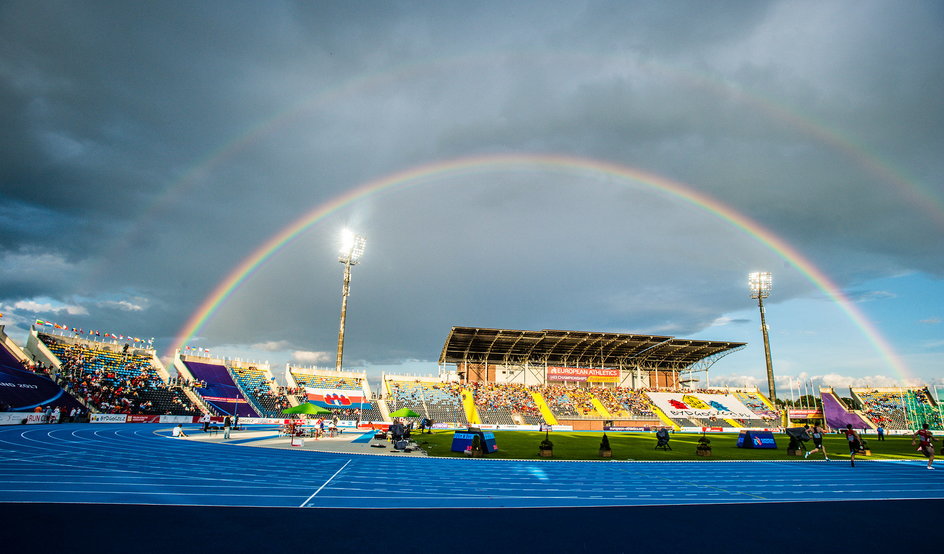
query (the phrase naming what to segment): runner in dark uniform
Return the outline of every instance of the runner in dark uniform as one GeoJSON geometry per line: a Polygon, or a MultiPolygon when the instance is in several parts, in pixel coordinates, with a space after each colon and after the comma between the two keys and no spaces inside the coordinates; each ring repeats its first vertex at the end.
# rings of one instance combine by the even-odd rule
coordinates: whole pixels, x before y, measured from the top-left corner
{"type": "Polygon", "coordinates": [[[935,452],[933,435],[929,429],[929,425],[926,423],[922,425],[922,429],[915,432],[913,436],[912,446],[914,446],[916,440],[920,439],[920,443],[918,449],[924,455],[928,458],[928,462],[927,469],[932,470],[934,469],[932,465],[935,457],[935,452]]]}
{"type": "Polygon", "coordinates": [[[858,433],[853,428],[851,424],[847,424],[847,429],[843,430],[849,445],[851,466],[855,467],[855,457],[861,447],[861,440],[858,433]]]}
{"type": "Polygon", "coordinates": [[[815,448],[806,452],[804,457],[807,458],[812,454],[821,450],[824,455],[825,461],[830,461],[823,443],[823,432],[819,425],[814,425],[810,435],[815,448]]]}

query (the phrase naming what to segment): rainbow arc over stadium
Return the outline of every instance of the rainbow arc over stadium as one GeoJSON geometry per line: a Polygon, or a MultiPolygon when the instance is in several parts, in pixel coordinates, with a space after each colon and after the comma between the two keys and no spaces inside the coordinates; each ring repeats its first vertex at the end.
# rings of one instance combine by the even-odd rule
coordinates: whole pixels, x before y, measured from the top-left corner
{"type": "Polygon", "coordinates": [[[632,167],[595,159],[552,154],[493,154],[458,158],[414,167],[369,181],[317,206],[276,233],[240,262],[211,292],[191,315],[177,334],[168,354],[172,355],[200,331],[224,302],[268,260],[308,229],[337,211],[367,197],[389,190],[401,190],[453,176],[488,172],[511,171],[549,171],[579,173],[614,178],[624,184],[641,184],[709,212],[748,234],[798,269],[805,277],[838,305],[901,379],[912,379],[912,373],[890,344],[861,311],[820,269],[783,239],[738,211],[710,196],[682,183],[632,167]]]}

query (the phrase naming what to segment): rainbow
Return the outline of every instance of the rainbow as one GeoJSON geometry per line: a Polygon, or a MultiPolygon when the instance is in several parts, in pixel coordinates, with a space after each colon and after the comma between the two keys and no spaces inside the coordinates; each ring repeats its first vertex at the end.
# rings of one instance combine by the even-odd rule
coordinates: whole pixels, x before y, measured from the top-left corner
{"type": "Polygon", "coordinates": [[[278,232],[240,262],[207,296],[179,330],[167,355],[172,356],[206,324],[222,304],[263,264],[307,229],[340,209],[367,197],[392,189],[402,189],[452,176],[487,172],[547,170],[604,176],[645,185],[709,212],[744,231],[798,269],[811,282],[833,300],[863,334],[892,369],[903,379],[913,378],[910,371],[888,342],[862,312],[822,271],[784,240],[743,214],[711,197],[679,182],[634,168],[606,161],[562,155],[540,154],[494,154],[453,159],[414,167],[367,182],[329,201],[319,205],[278,232]]]}

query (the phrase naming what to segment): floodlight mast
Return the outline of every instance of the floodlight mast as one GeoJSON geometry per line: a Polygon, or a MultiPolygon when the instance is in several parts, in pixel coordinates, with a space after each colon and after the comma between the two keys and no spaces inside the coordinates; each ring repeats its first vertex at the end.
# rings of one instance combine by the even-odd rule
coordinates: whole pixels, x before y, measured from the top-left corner
{"type": "Polygon", "coordinates": [[[346,319],[347,303],[350,290],[351,270],[352,266],[357,264],[365,249],[366,241],[364,237],[345,229],[342,233],[342,245],[338,261],[345,266],[344,271],[340,320],[337,351],[336,370],[341,371],[342,367],[344,339],[346,319]]]}
{"type": "Polygon", "coordinates": [[[770,272],[753,272],[749,274],[749,285],[751,293],[751,298],[758,300],[761,321],[761,325],[765,354],[769,396],[771,402],[776,403],[776,395],[770,348],[768,332],[765,315],[765,309],[763,303],[763,299],[769,296],[772,286],[772,276],[770,272]]]}

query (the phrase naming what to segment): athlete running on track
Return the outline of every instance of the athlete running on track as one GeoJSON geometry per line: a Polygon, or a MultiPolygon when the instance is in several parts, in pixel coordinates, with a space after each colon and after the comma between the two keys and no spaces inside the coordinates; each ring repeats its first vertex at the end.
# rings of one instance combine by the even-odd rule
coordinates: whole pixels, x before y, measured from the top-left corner
{"type": "Polygon", "coordinates": [[[821,450],[824,455],[825,460],[829,462],[829,458],[823,443],[823,429],[817,424],[815,424],[810,433],[811,438],[815,447],[815,448],[806,452],[804,456],[806,459],[812,454],[821,450]]]}
{"type": "Polygon", "coordinates": [[[858,433],[853,429],[852,424],[848,424],[846,429],[843,431],[849,444],[851,468],[855,466],[855,457],[861,447],[861,439],[858,433]]]}
{"type": "Polygon", "coordinates": [[[912,446],[914,446],[916,440],[920,439],[920,444],[918,448],[928,459],[927,469],[932,470],[934,469],[932,465],[935,457],[935,452],[933,435],[929,429],[929,425],[926,423],[922,425],[922,429],[915,432],[913,436],[912,446]]]}

